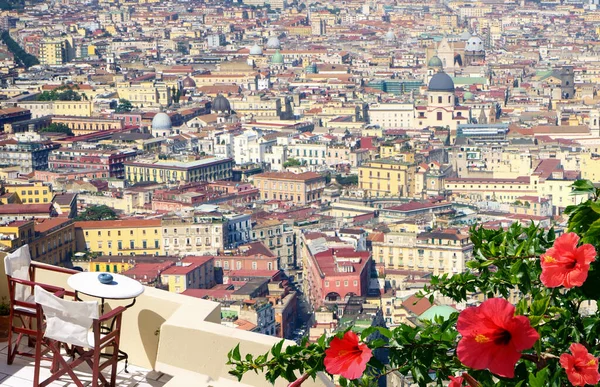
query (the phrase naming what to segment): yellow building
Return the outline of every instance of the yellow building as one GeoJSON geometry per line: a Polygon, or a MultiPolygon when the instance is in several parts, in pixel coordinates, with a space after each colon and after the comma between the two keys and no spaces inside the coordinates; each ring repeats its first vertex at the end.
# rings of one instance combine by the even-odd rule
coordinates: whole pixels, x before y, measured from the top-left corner
{"type": "Polygon", "coordinates": [[[170,292],[181,293],[188,289],[207,289],[211,288],[215,285],[214,272],[214,257],[187,257],[180,261],[175,265],[168,268],[161,273],[161,283],[167,285],[170,292]]]}
{"type": "Polygon", "coordinates": [[[35,235],[34,225],[34,221],[30,220],[15,220],[0,226],[0,246],[4,246],[3,250],[10,251],[32,242],[35,235]]]}
{"type": "Polygon", "coordinates": [[[137,106],[143,105],[145,107],[152,106],[169,105],[172,101],[171,88],[164,82],[152,80],[135,82],[133,81],[117,82],[117,92],[120,98],[127,99],[133,104],[137,106]]]}
{"type": "Polygon", "coordinates": [[[41,40],[39,48],[39,60],[42,65],[62,65],[72,60],[74,56],[73,53],[73,41],[72,37],[68,36],[63,38],[48,38],[41,40]]]}
{"type": "Polygon", "coordinates": [[[18,195],[19,201],[22,204],[39,204],[52,202],[54,194],[53,194],[51,185],[46,185],[40,182],[34,182],[36,183],[22,184],[14,184],[4,185],[5,193],[14,193],[18,195]]]}
{"type": "Polygon", "coordinates": [[[388,269],[399,270],[409,270],[433,273],[437,275],[446,273],[450,274],[463,272],[466,267],[466,262],[472,258],[473,250],[468,234],[452,229],[417,234],[417,232],[401,231],[393,231],[372,237],[373,257],[375,263],[383,265],[388,269]]]}
{"type": "Polygon", "coordinates": [[[232,176],[233,160],[214,157],[210,157],[188,162],[166,161],[140,162],[132,161],[125,162],[126,179],[130,182],[152,181],[157,183],[178,182],[187,182],[229,180],[232,176]]]}
{"type": "Polygon", "coordinates": [[[359,187],[366,191],[368,197],[413,197],[415,192],[414,177],[416,170],[416,165],[411,162],[400,161],[393,159],[380,159],[368,162],[359,167],[359,187]]]}
{"type": "Polygon", "coordinates": [[[115,257],[100,256],[96,257],[91,257],[88,264],[88,271],[93,272],[106,272],[121,273],[130,269],[135,266],[135,261],[123,258],[115,257]]]}
{"type": "Polygon", "coordinates": [[[34,226],[35,234],[34,240],[29,244],[32,259],[49,264],[60,266],[70,266],[72,257],[76,250],[75,235],[75,229],[73,220],[66,218],[49,218],[45,219],[36,219],[34,226]]]}
{"type": "Polygon", "coordinates": [[[105,221],[83,221],[75,223],[75,230],[77,245],[77,251],[88,251],[98,253],[101,255],[163,255],[164,251],[162,243],[161,220],[107,220],[105,221]]]}
{"type": "Polygon", "coordinates": [[[290,201],[299,205],[304,205],[315,202],[320,202],[325,186],[325,178],[319,174],[314,172],[308,172],[297,174],[286,172],[266,172],[252,176],[253,183],[260,191],[261,198],[265,200],[283,200],[290,201]]]}
{"type": "Polygon", "coordinates": [[[596,183],[596,182],[600,182],[600,155],[593,153],[589,154],[585,154],[581,156],[581,162],[580,167],[581,175],[582,179],[586,179],[596,183]]]}

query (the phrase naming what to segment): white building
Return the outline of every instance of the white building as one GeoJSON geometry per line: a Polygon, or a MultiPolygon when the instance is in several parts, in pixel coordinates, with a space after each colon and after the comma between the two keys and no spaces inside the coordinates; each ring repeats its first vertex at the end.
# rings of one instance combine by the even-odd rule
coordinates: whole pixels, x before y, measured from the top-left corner
{"type": "Polygon", "coordinates": [[[371,124],[379,125],[380,127],[385,129],[392,128],[413,128],[414,122],[414,105],[411,103],[381,103],[369,107],[369,116],[371,124]]]}

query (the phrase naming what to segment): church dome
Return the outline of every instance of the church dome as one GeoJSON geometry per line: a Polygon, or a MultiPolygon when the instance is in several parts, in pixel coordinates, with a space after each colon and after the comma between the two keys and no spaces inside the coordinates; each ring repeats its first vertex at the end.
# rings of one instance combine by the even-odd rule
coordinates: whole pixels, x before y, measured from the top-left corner
{"type": "Polygon", "coordinates": [[[183,80],[182,84],[184,88],[195,88],[196,86],[196,84],[194,80],[190,77],[187,77],[183,80]]]}
{"type": "Polygon", "coordinates": [[[440,58],[436,55],[435,55],[431,57],[428,63],[428,67],[443,67],[443,64],[440,58]]]}
{"type": "Polygon", "coordinates": [[[212,102],[212,111],[219,113],[224,112],[230,112],[231,108],[230,103],[227,98],[226,98],[222,95],[218,95],[212,102]]]}
{"type": "Polygon", "coordinates": [[[170,118],[166,113],[162,112],[160,112],[153,117],[151,126],[153,130],[168,130],[172,129],[172,122],[170,118]]]}
{"type": "Polygon", "coordinates": [[[281,54],[279,50],[275,50],[277,51],[272,55],[271,62],[273,64],[283,64],[284,62],[284,58],[282,54],[281,54]]]}
{"type": "Polygon", "coordinates": [[[472,92],[466,91],[468,92],[465,92],[463,96],[464,100],[473,100],[474,98],[474,96],[472,92]]]}
{"type": "Polygon", "coordinates": [[[250,48],[249,54],[252,55],[262,55],[263,53],[263,51],[261,47],[256,44],[254,46],[250,48]]]}
{"type": "Polygon", "coordinates": [[[452,79],[449,75],[444,72],[440,72],[432,76],[428,86],[428,91],[441,92],[454,92],[455,89],[454,84],[452,79]]]}
{"type": "Polygon", "coordinates": [[[391,42],[396,40],[396,37],[393,31],[390,29],[384,36],[384,40],[388,42],[391,42]]]}
{"type": "Polygon", "coordinates": [[[465,46],[465,51],[470,52],[475,52],[484,51],[484,46],[483,42],[480,37],[474,36],[473,35],[467,42],[465,46]]]}
{"type": "Polygon", "coordinates": [[[266,47],[270,49],[278,49],[282,47],[278,38],[274,36],[273,36],[269,38],[266,44],[266,47]]]}

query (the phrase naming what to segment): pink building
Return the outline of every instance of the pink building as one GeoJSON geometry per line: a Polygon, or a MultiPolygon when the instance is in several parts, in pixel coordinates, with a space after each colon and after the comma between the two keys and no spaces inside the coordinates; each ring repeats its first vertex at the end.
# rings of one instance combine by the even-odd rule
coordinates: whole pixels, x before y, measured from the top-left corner
{"type": "Polygon", "coordinates": [[[371,259],[371,254],[367,251],[356,251],[351,247],[333,247],[313,255],[309,249],[305,249],[305,284],[306,294],[313,308],[317,310],[320,306],[335,304],[343,304],[352,296],[366,296],[368,291],[369,271],[371,259]]]}

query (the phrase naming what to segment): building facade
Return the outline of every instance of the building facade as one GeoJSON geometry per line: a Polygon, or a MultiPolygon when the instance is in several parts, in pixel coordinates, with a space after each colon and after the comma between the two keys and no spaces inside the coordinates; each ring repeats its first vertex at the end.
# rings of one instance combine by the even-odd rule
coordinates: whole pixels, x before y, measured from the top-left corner
{"type": "Polygon", "coordinates": [[[319,174],[314,172],[308,172],[297,174],[286,172],[267,172],[252,176],[255,185],[261,192],[261,198],[265,200],[283,200],[290,201],[299,205],[304,205],[321,201],[322,196],[325,185],[325,178],[319,174]]]}

